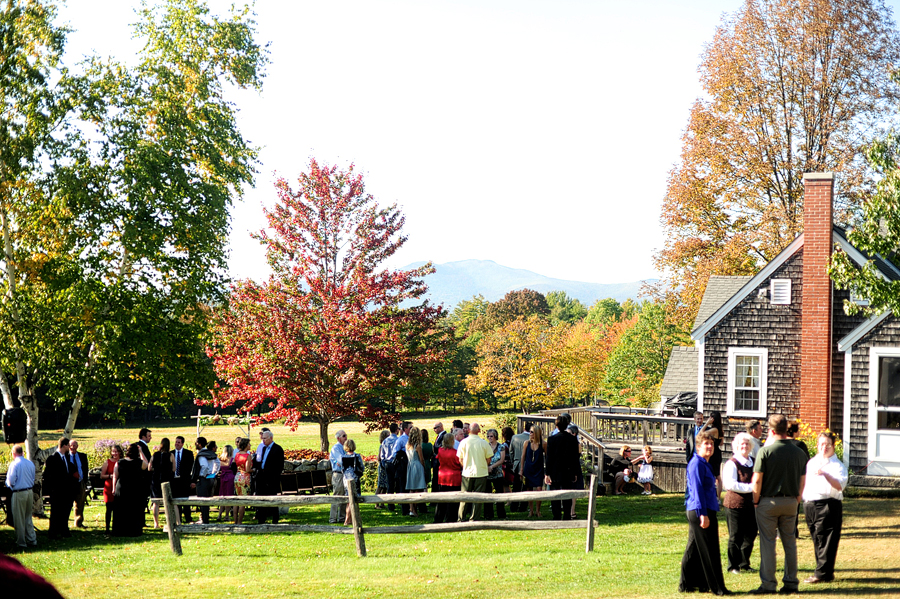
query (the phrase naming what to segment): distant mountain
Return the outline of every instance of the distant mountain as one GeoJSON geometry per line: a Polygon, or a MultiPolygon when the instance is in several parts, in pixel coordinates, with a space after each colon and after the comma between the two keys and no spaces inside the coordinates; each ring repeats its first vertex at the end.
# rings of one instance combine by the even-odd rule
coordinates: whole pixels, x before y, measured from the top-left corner
{"type": "MultiPolygon", "coordinates": [[[[429,288],[427,296],[434,304],[443,304],[446,309],[451,310],[461,301],[470,299],[480,293],[488,301],[496,301],[510,291],[528,288],[545,294],[550,291],[561,290],[589,307],[597,300],[611,297],[621,302],[627,299],[637,299],[643,281],[614,284],[590,283],[555,279],[526,270],[506,267],[489,260],[477,260],[471,259],[435,265],[436,272],[424,278],[429,288]]],[[[421,266],[426,262],[417,262],[404,267],[408,269],[421,266]]]]}

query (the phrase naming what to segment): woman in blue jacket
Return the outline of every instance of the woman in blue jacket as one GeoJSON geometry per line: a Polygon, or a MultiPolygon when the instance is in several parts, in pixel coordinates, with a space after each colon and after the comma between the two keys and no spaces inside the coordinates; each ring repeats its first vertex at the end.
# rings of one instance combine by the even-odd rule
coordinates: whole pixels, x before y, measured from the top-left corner
{"type": "Polygon", "coordinates": [[[733,594],[725,587],[720,554],[717,514],[719,507],[715,476],[709,464],[709,459],[713,454],[716,440],[711,433],[704,431],[696,436],[696,457],[689,462],[687,470],[687,490],[686,507],[689,526],[688,540],[681,566],[681,576],[678,591],[683,592],[710,592],[716,595],[728,595],[733,594]]]}

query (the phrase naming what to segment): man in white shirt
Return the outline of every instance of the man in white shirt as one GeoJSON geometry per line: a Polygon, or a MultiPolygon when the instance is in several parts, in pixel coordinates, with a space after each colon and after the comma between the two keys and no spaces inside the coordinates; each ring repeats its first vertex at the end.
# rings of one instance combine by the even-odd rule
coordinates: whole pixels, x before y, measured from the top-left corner
{"type": "Polygon", "coordinates": [[[761,423],[757,418],[747,423],[746,428],[747,433],[751,436],[751,450],[750,457],[755,459],[761,447],[762,427],[761,423]]]}
{"type": "Polygon", "coordinates": [[[806,465],[806,484],[803,489],[804,513],[810,535],[813,541],[816,558],[815,573],[804,581],[813,584],[833,581],[836,558],[842,527],[842,508],[843,490],[848,482],[848,474],[844,465],[835,454],[835,446],[836,436],[829,432],[822,432],[817,439],[817,454],[806,465]]]}
{"type": "Polygon", "coordinates": [[[13,524],[15,529],[17,546],[24,549],[28,546],[37,547],[37,542],[32,517],[34,500],[32,488],[35,484],[35,465],[24,457],[24,451],[21,445],[15,445],[12,449],[12,461],[7,471],[6,486],[10,488],[12,493],[11,499],[13,524]]]}
{"type": "MultiPolygon", "coordinates": [[[[341,429],[335,432],[336,442],[330,451],[329,458],[332,469],[332,479],[333,495],[338,496],[346,495],[343,472],[342,459],[346,453],[343,446],[347,439],[345,431],[341,429]]],[[[346,518],[346,504],[331,503],[329,522],[333,524],[343,524],[346,518]]]]}
{"type": "MultiPolygon", "coordinates": [[[[479,424],[473,423],[470,428],[470,434],[460,442],[457,451],[457,456],[462,467],[461,491],[466,492],[485,493],[487,488],[488,467],[494,452],[489,443],[479,436],[480,430],[479,424]]],[[[471,522],[482,519],[483,503],[474,503],[472,507],[471,522]]],[[[461,502],[459,508],[459,522],[465,521],[468,504],[461,502]]]]}

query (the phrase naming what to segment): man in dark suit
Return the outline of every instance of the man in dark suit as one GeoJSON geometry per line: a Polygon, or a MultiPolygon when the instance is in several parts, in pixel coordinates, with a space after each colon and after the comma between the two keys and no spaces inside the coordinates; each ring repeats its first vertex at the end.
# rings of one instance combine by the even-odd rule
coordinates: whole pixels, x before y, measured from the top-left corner
{"type": "MultiPolygon", "coordinates": [[[[147,460],[150,467],[143,471],[144,483],[144,505],[146,505],[152,494],[152,453],[148,443],[152,440],[152,430],[143,427],[139,432],[139,438],[138,445],[141,452],[147,460]]],[[[144,525],[146,527],[146,519],[144,525]]]]}
{"type": "Polygon", "coordinates": [[[690,427],[684,440],[685,444],[686,459],[686,463],[689,463],[695,452],[695,441],[696,437],[703,425],[703,413],[697,410],[694,414],[694,424],[690,427]]]}
{"type": "MultiPolygon", "coordinates": [[[[545,481],[551,490],[575,489],[581,467],[580,460],[580,450],[578,441],[576,437],[565,432],[570,420],[563,415],[559,415],[556,420],[557,434],[548,438],[547,443],[545,481]]],[[[551,502],[551,509],[554,520],[571,520],[572,499],[566,500],[555,500],[551,502]]]]}
{"type": "Polygon", "coordinates": [[[51,512],[49,526],[49,539],[53,540],[72,536],[67,525],[72,508],[76,485],[77,469],[74,462],[69,459],[69,440],[63,436],[58,443],[58,450],[49,457],[45,463],[42,479],[43,492],[50,496],[51,512]]]}
{"type": "Polygon", "coordinates": [[[78,452],[78,442],[75,440],[71,440],[69,446],[69,461],[75,464],[75,471],[77,482],[74,487],[74,510],[75,514],[74,523],[77,528],[84,528],[84,507],[86,499],[88,478],[89,473],[88,460],[86,454],[82,452],[78,452]]]}
{"type": "MultiPolygon", "coordinates": [[[[262,435],[263,448],[259,453],[259,459],[253,464],[256,471],[256,496],[270,496],[279,494],[281,490],[281,476],[284,465],[284,450],[274,442],[272,431],[264,431],[262,435]]],[[[256,509],[258,523],[263,524],[271,517],[273,524],[277,524],[279,519],[279,507],[260,507],[256,509]]]]}
{"type": "MultiPolygon", "coordinates": [[[[176,436],[174,445],[175,473],[171,485],[174,498],[185,498],[190,496],[191,492],[190,486],[192,473],[194,464],[194,456],[193,452],[183,446],[185,441],[183,436],[176,436]]],[[[191,506],[177,506],[181,516],[182,523],[188,523],[192,522],[191,511],[191,506]]]]}

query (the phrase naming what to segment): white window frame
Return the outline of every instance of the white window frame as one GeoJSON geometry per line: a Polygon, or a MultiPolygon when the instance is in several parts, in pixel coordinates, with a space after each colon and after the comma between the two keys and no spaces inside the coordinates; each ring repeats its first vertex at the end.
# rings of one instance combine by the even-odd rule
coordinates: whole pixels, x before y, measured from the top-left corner
{"type": "MultiPolygon", "coordinates": [[[[894,467],[899,462],[897,450],[900,445],[900,431],[886,430],[877,429],[878,397],[879,357],[900,357],[900,347],[873,346],[869,350],[869,380],[868,447],[868,460],[880,462],[890,462],[894,467]]],[[[897,408],[886,408],[885,411],[896,411],[897,408]]]]}
{"type": "Polygon", "coordinates": [[[738,417],[765,417],[767,413],[767,370],[768,348],[730,347],[728,351],[727,384],[727,415],[738,417]],[[737,356],[753,356],[759,358],[759,410],[735,410],[735,387],[734,383],[736,371],[736,360],[737,356]]]}
{"type": "Polygon", "coordinates": [[[773,305],[791,305],[792,282],[791,279],[770,279],[770,303],[773,305]],[[782,286],[782,291],[786,293],[786,300],[777,300],[776,287],[782,286]]]}
{"type": "Polygon", "coordinates": [[[856,295],[851,289],[850,294],[850,301],[860,306],[869,306],[869,300],[865,298],[856,295]]]}

